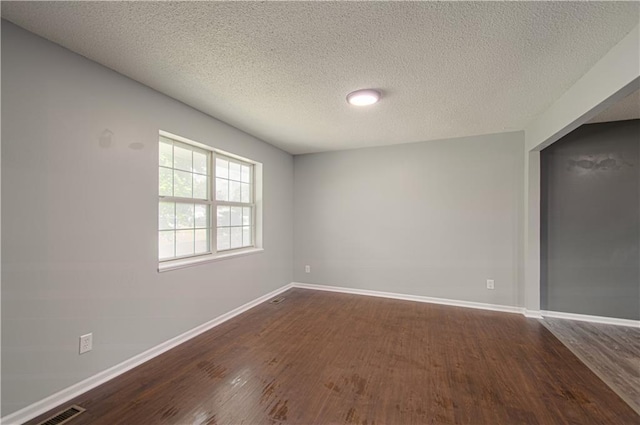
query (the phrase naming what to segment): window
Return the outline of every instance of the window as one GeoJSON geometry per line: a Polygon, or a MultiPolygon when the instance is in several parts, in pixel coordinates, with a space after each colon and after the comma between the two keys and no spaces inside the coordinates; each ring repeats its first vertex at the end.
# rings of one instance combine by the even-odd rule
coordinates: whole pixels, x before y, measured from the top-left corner
{"type": "Polygon", "coordinates": [[[217,250],[222,251],[253,246],[254,211],[253,196],[253,186],[252,182],[253,168],[252,164],[244,162],[220,155],[216,155],[215,165],[216,177],[215,182],[217,226],[217,250]]]}
{"type": "Polygon", "coordinates": [[[166,260],[210,253],[211,219],[210,221],[211,201],[209,186],[211,179],[211,152],[161,136],[159,151],[159,260],[166,260]]]}
{"type": "Polygon", "coordinates": [[[257,218],[258,209],[256,177],[259,164],[231,154],[218,151],[180,137],[161,132],[159,139],[159,184],[158,241],[160,269],[174,267],[163,267],[163,263],[182,265],[197,261],[204,261],[258,250],[257,218]]]}

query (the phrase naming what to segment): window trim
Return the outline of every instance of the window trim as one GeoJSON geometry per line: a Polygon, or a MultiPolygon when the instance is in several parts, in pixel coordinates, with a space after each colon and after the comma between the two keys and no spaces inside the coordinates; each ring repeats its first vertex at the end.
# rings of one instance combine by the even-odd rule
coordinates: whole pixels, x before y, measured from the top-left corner
{"type": "MultiPolygon", "coordinates": [[[[185,201],[196,204],[209,205],[210,211],[210,252],[163,260],[157,259],[159,272],[169,271],[206,263],[255,254],[263,252],[262,239],[262,163],[182,137],[159,129],[159,136],[164,137],[202,149],[210,152],[209,160],[210,166],[209,199],[195,199],[170,196],[158,196],[157,207],[159,208],[160,202],[185,201]],[[248,204],[252,205],[252,238],[253,246],[219,251],[217,249],[217,207],[219,202],[223,205],[232,205],[237,203],[231,201],[216,201],[216,177],[215,162],[218,155],[252,165],[252,202],[248,204]]],[[[241,203],[237,206],[247,206],[247,203],[241,203]]]]}
{"type": "Polygon", "coordinates": [[[231,251],[223,251],[219,254],[216,255],[211,253],[177,259],[166,260],[158,264],[158,272],[162,273],[167,271],[176,270],[202,264],[225,260],[232,258],[241,257],[264,252],[264,248],[259,248],[251,247],[253,248],[238,249],[231,251]]]}
{"type": "MultiPolygon", "coordinates": [[[[212,206],[215,211],[215,214],[212,213],[212,231],[216,231],[216,238],[218,229],[217,222],[217,210],[218,206],[238,207],[247,207],[251,208],[251,235],[252,245],[238,248],[232,248],[219,251],[216,244],[214,252],[220,255],[240,250],[252,249],[256,247],[256,224],[255,181],[255,163],[252,161],[242,160],[236,157],[231,157],[218,151],[213,151],[211,159],[213,172],[212,179],[212,206]],[[217,176],[215,167],[216,161],[220,156],[225,160],[237,161],[240,165],[249,164],[251,167],[251,178],[250,182],[251,188],[250,202],[220,201],[216,199],[217,190],[216,185],[217,176]]],[[[232,179],[225,179],[230,183],[232,179]]]]}

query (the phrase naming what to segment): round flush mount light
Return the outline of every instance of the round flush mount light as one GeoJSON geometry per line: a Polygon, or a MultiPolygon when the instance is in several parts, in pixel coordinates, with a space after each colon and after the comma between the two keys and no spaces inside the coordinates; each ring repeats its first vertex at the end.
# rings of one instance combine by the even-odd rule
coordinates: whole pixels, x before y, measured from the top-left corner
{"type": "Polygon", "coordinates": [[[359,106],[365,106],[374,104],[378,102],[381,95],[379,91],[372,89],[364,89],[352,92],[347,95],[347,102],[352,105],[359,106]]]}

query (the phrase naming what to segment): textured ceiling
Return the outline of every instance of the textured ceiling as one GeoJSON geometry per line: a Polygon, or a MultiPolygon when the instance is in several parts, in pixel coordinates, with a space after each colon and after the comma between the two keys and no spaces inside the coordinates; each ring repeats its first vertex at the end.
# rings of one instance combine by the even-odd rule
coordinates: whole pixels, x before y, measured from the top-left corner
{"type": "Polygon", "coordinates": [[[429,140],[523,129],[535,116],[545,110],[639,22],[640,2],[203,2],[2,2],[2,17],[292,153],[300,153],[429,140]],[[344,99],[348,92],[366,87],[380,88],[384,95],[381,103],[365,109],[348,106],[344,99]]]}
{"type": "Polygon", "coordinates": [[[636,119],[640,119],[640,91],[636,91],[613,105],[589,121],[589,123],[595,123],[636,119]]]}

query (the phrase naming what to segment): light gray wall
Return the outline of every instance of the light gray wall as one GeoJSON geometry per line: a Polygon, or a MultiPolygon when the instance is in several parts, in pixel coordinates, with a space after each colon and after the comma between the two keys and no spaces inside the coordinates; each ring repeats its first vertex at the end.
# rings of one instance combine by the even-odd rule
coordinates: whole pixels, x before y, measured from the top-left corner
{"type": "Polygon", "coordinates": [[[97,373],[292,281],[293,157],[246,134],[114,72],[2,20],[2,318],[2,416],[97,373]],[[159,128],[264,163],[264,253],[158,274],[157,269],[157,168],[159,128]],[[78,356],[78,336],[93,331],[94,347],[91,353],[78,356]],[[106,128],[114,133],[111,147],[100,147],[99,136],[106,128]],[[133,143],[142,143],[143,149],[131,149],[133,143]]]}
{"type": "Polygon", "coordinates": [[[640,320],[640,119],[618,122],[583,125],[541,152],[541,307],[546,310],[640,320]]]}
{"type": "Polygon", "coordinates": [[[515,306],[518,304],[518,270],[521,259],[523,200],[521,190],[523,183],[524,134],[516,132],[455,139],[337,152],[294,156],[294,281],[515,306]],[[496,290],[485,289],[488,278],[495,280],[496,290]],[[311,265],[311,274],[304,273],[304,265],[311,265]]]}

